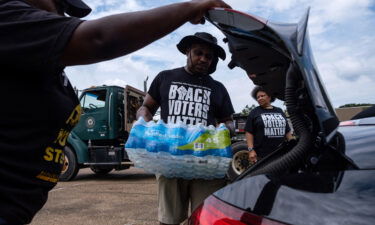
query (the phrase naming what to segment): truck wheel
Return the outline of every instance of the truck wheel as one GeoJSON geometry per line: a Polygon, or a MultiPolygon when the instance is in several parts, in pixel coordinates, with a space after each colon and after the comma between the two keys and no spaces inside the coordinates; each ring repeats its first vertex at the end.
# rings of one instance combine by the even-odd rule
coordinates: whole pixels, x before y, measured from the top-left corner
{"type": "Polygon", "coordinates": [[[68,146],[66,146],[64,150],[65,150],[65,158],[62,170],[60,176],[60,180],[63,181],[69,181],[75,178],[79,170],[79,168],[75,154],[72,149],[68,146]]]}
{"type": "Polygon", "coordinates": [[[231,181],[235,180],[236,178],[250,166],[250,163],[248,159],[248,154],[247,145],[246,141],[243,141],[232,144],[232,148],[233,156],[227,174],[227,178],[231,181]]]}
{"type": "Polygon", "coordinates": [[[99,175],[103,175],[107,174],[113,170],[113,168],[104,168],[94,167],[90,167],[90,168],[95,174],[99,175]]]}

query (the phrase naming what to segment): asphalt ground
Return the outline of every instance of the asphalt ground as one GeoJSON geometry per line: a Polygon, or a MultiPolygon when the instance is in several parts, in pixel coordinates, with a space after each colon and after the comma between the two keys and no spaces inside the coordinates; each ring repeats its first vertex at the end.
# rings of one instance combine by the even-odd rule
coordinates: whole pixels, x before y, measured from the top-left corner
{"type": "Polygon", "coordinates": [[[34,218],[31,225],[61,225],[65,224],[74,225],[153,225],[158,224],[157,217],[157,189],[155,175],[146,173],[142,170],[136,168],[120,171],[113,171],[106,175],[99,176],[93,173],[90,169],[86,168],[81,170],[77,176],[73,181],[65,182],[59,182],[54,189],[50,192],[48,200],[46,204],[38,213],[34,218]]]}

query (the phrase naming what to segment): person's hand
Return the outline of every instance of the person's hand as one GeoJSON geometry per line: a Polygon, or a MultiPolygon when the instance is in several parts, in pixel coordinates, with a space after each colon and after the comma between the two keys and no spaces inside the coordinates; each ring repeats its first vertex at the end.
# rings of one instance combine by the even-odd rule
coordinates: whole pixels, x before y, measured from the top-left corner
{"type": "Polygon", "coordinates": [[[254,164],[255,163],[257,162],[257,155],[255,151],[253,150],[254,151],[250,151],[249,154],[249,159],[250,163],[254,164]]]}
{"type": "Polygon", "coordinates": [[[138,110],[136,116],[137,119],[139,119],[139,117],[143,117],[143,119],[147,122],[151,121],[153,119],[153,115],[150,112],[147,107],[143,106],[141,106],[138,110]]]}
{"type": "Polygon", "coordinates": [[[143,119],[147,122],[151,121],[153,119],[152,115],[148,114],[144,116],[143,119]]]}
{"type": "Polygon", "coordinates": [[[206,12],[210,9],[215,7],[222,8],[231,8],[230,6],[223,1],[221,0],[191,0],[191,4],[192,3],[194,7],[192,18],[190,21],[193,24],[202,24],[206,21],[204,21],[204,16],[206,12]]]}

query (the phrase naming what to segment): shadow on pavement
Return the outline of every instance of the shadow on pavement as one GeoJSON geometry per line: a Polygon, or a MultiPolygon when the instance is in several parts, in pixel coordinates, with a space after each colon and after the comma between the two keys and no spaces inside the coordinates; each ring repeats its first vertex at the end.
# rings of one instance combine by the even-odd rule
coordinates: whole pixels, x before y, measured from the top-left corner
{"type": "Polygon", "coordinates": [[[96,174],[89,169],[85,168],[87,169],[82,169],[78,174],[72,181],[85,181],[89,180],[104,181],[122,180],[131,181],[137,181],[145,179],[155,179],[155,175],[150,173],[147,173],[139,169],[130,169],[119,171],[111,171],[110,173],[103,175],[96,174]]]}

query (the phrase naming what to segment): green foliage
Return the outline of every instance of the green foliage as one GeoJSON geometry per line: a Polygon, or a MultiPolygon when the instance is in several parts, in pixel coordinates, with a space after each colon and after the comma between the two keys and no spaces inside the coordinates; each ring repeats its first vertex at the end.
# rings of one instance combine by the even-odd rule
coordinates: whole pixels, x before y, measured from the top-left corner
{"type": "Polygon", "coordinates": [[[257,106],[253,104],[250,106],[246,105],[244,108],[240,113],[240,115],[245,116],[249,115],[249,113],[257,106]]]}
{"type": "Polygon", "coordinates": [[[354,103],[348,103],[350,104],[346,104],[338,107],[340,108],[355,107],[368,106],[372,106],[375,104],[366,103],[362,103],[358,104],[354,103]]]}

